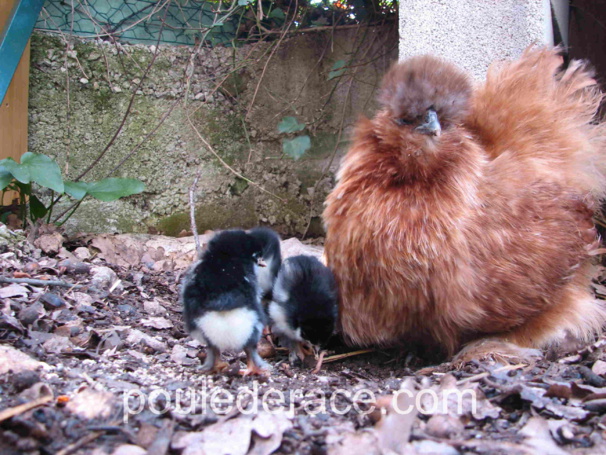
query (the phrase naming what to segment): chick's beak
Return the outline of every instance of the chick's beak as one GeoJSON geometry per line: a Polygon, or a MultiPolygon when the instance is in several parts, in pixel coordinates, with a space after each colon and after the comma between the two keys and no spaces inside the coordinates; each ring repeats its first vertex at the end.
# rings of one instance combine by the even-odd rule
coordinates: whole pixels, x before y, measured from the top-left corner
{"type": "Polygon", "coordinates": [[[259,257],[257,260],[257,265],[260,267],[266,267],[267,265],[264,261],[262,257],[259,257]]]}
{"type": "Polygon", "coordinates": [[[441,125],[440,125],[437,113],[432,109],[429,109],[424,119],[424,123],[418,126],[416,130],[423,134],[434,136],[439,136],[441,133],[441,125]]]}

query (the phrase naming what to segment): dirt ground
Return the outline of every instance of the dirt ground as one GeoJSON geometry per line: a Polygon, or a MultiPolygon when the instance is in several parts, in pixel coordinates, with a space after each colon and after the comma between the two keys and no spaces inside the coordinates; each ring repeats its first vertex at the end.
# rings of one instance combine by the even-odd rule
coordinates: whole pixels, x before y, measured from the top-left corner
{"type": "MultiPolygon", "coordinates": [[[[224,374],[204,375],[199,372],[205,349],[185,334],[178,297],[180,278],[188,258],[155,254],[145,256],[145,245],[125,250],[110,236],[95,239],[83,237],[68,242],[52,231],[34,246],[18,239],[0,251],[0,453],[5,454],[232,454],[456,454],[460,453],[507,454],[606,453],[606,337],[566,355],[544,354],[528,362],[472,362],[457,370],[449,364],[431,365],[405,350],[375,351],[324,364],[318,373],[312,373],[313,361],[299,368],[288,365],[287,353],[264,342],[262,352],[274,369],[269,377],[241,377],[237,371],[244,366],[243,355],[225,356],[231,367],[224,374]]],[[[335,342],[327,356],[356,351],[335,342]]],[[[599,276],[594,286],[599,297],[606,292],[599,276]]],[[[320,249],[306,245],[317,254],[320,249]]]]}

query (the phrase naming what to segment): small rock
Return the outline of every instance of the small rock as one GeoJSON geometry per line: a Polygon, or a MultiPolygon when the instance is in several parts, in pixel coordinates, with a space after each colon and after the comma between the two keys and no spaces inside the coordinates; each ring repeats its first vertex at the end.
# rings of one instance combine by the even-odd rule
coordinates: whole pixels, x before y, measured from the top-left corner
{"type": "MultiPolygon", "coordinates": [[[[62,247],[56,257],[65,260],[69,260],[76,261],[76,260],[75,256],[64,247],[62,247]]],[[[58,264],[61,265],[61,263],[58,264]]]]}
{"type": "Polygon", "coordinates": [[[43,343],[42,347],[49,353],[59,354],[65,352],[70,352],[73,350],[74,346],[69,339],[58,335],[52,334],[48,340],[43,343]]]}
{"type": "Polygon", "coordinates": [[[157,300],[153,300],[155,301],[147,301],[143,303],[144,308],[145,312],[146,312],[151,315],[156,315],[165,314],[167,311],[165,307],[160,304],[157,300]]]}
{"type": "Polygon", "coordinates": [[[457,418],[451,415],[437,414],[430,418],[426,425],[426,433],[437,438],[449,438],[463,431],[464,429],[464,424],[457,418]]]}
{"type": "Polygon", "coordinates": [[[109,392],[104,392],[92,390],[87,388],[74,396],[69,402],[66,407],[67,410],[84,418],[88,419],[103,418],[107,418],[111,415],[115,398],[113,394],[109,392]]]}
{"type": "Polygon", "coordinates": [[[167,319],[163,317],[149,317],[151,318],[142,319],[141,322],[142,325],[160,330],[164,329],[173,328],[173,323],[167,319]]]}
{"type": "Polygon", "coordinates": [[[6,374],[10,369],[15,373],[28,370],[34,370],[42,367],[46,369],[50,368],[48,364],[36,360],[30,357],[26,354],[11,346],[5,345],[0,345],[0,374],[6,374]]]}
{"type": "Polygon", "coordinates": [[[176,363],[179,364],[184,364],[185,360],[190,360],[187,356],[188,349],[178,344],[176,344],[173,348],[171,354],[171,360],[176,363]]]}
{"type": "Polygon", "coordinates": [[[129,334],[127,338],[127,342],[133,345],[137,345],[142,344],[150,348],[155,351],[160,352],[165,352],[167,349],[166,343],[158,340],[146,334],[141,331],[136,329],[132,329],[129,334]]]}
{"type": "Polygon", "coordinates": [[[20,322],[26,326],[33,324],[37,320],[46,313],[45,312],[42,304],[38,303],[34,303],[20,311],[17,316],[20,322]]]}
{"type": "Polygon", "coordinates": [[[275,357],[276,353],[275,347],[265,338],[261,338],[257,346],[258,352],[261,357],[265,359],[275,357]]]}
{"type": "Polygon", "coordinates": [[[596,374],[601,375],[605,375],[606,373],[606,362],[605,362],[601,360],[597,360],[593,365],[592,367],[592,371],[596,374]]]}
{"type": "Polygon", "coordinates": [[[88,274],[91,269],[90,265],[80,261],[76,260],[68,259],[59,262],[57,266],[65,267],[67,273],[74,274],[88,274]]]}
{"type": "Polygon", "coordinates": [[[146,450],[138,446],[129,444],[123,444],[114,450],[111,455],[144,455],[148,452],[146,450]]]}
{"type": "Polygon", "coordinates": [[[21,398],[27,401],[31,401],[47,396],[53,396],[53,392],[49,385],[45,383],[41,382],[37,382],[30,387],[22,391],[19,395],[21,398]]]}
{"type": "Polygon", "coordinates": [[[416,441],[411,444],[415,448],[415,453],[419,455],[423,454],[432,455],[458,455],[460,452],[448,444],[436,442],[428,440],[421,441],[416,441]]]}
{"type": "Polygon", "coordinates": [[[88,248],[82,247],[78,247],[73,251],[73,255],[77,258],[82,261],[87,260],[91,258],[91,254],[88,248]]]}
{"type": "Polygon", "coordinates": [[[113,270],[108,267],[102,266],[96,266],[91,268],[92,277],[91,281],[93,285],[101,289],[105,289],[110,287],[117,279],[117,275],[113,270]]]}
{"type": "Polygon", "coordinates": [[[121,312],[127,314],[125,315],[133,316],[137,314],[137,312],[136,308],[131,305],[127,304],[121,304],[117,306],[117,309],[121,312]]]}
{"type": "Polygon", "coordinates": [[[84,84],[88,84],[89,80],[86,78],[82,77],[80,80],[81,83],[84,84]]]}
{"type": "Polygon", "coordinates": [[[17,373],[13,375],[12,379],[12,383],[15,390],[18,393],[33,386],[35,383],[40,382],[40,378],[39,374],[34,371],[30,370],[26,370],[17,373]]]}
{"type": "Polygon", "coordinates": [[[57,232],[48,234],[44,234],[39,237],[34,241],[34,245],[39,248],[45,253],[51,255],[58,254],[63,245],[64,239],[62,235],[57,232]]]}
{"type": "Polygon", "coordinates": [[[66,306],[66,302],[61,297],[56,294],[52,293],[46,293],[41,296],[39,300],[43,303],[44,307],[49,310],[53,310],[61,308],[66,306]]]}
{"type": "Polygon", "coordinates": [[[73,292],[71,295],[71,299],[78,305],[87,305],[89,306],[93,304],[94,300],[90,295],[82,292],[73,292]]]}

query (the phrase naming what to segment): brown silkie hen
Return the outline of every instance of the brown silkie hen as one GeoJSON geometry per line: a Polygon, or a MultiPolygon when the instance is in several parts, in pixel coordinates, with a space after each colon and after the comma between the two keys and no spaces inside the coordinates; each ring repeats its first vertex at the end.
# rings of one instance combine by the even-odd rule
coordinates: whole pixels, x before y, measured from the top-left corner
{"type": "Polygon", "coordinates": [[[339,284],[341,327],[346,339],[357,345],[394,345],[406,341],[451,354],[470,341],[492,338],[525,347],[551,347],[566,339],[586,340],[601,329],[606,319],[606,306],[590,293],[591,251],[599,244],[592,217],[606,191],[606,127],[593,122],[602,96],[590,71],[582,62],[573,62],[561,72],[562,59],[557,49],[531,48],[517,61],[490,68],[485,85],[474,90],[467,75],[449,63],[430,56],[417,57],[395,65],[385,76],[380,95],[381,108],[373,120],[363,119],[357,124],[352,145],[339,169],[337,185],[327,199],[324,218],[327,229],[326,256],[339,284]]]}

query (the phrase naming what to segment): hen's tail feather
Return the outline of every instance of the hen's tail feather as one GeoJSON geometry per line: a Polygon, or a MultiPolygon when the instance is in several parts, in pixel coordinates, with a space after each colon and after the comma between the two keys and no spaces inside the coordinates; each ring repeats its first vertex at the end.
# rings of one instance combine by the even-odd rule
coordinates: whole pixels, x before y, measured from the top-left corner
{"type": "Polygon", "coordinates": [[[572,61],[566,70],[560,70],[563,63],[560,49],[530,47],[519,60],[490,67],[485,85],[477,90],[474,96],[472,113],[468,119],[469,126],[485,146],[488,153],[494,158],[504,153],[515,159],[523,160],[530,167],[559,183],[572,186],[602,199],[606,194],[606,124],[598,124],[596,114],[603,96],[594,77],[594,71],[583,61],[572,61]]]}

